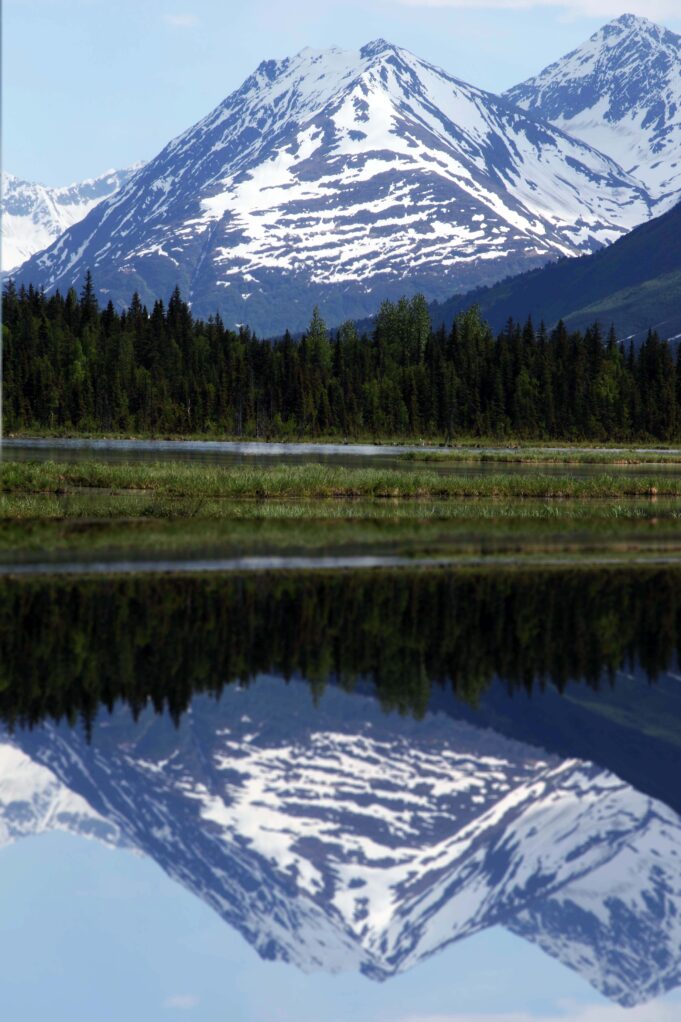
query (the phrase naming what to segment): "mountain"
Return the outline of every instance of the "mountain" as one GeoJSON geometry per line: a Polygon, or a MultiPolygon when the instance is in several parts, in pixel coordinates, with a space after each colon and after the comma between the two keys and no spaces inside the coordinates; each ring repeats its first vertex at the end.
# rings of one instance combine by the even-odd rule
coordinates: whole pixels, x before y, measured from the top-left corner
{"type": "Polygon", "coordinates": [[[0,265],[3,272],[15,269],[32,256],[51,245],[65,230],[81,220],[103,199],[115,193],[143,164],[139,164],[121,171],[110,170],[99,177],[62,187],[55,188],[24,181],[3,170],[0,197],[0,232],[1,248],[0,265]]]}
{"type": "Polygon", "coordinates": [[[433,305],[431,311],[434,323],[450,325],[456,314],[476,303],[495,330],[500,330],[510,317],[523,322],[531,315],[536,323],[542,320],[551,327],[561,318],[572,328],[583,328],[598,320],[607,331],[612,323],[621,338],[643,339],[650,328],[657,329],[662,337],[675,338],[681,336],[681,203],[673,209],[636,229],[610,246],[591,255],[557,262],[537,270],[510,278],[494,286],[455,296],[447,302],[433,305]]]}
{"type": "Polygon", "coordinates": [[[37,802],[25,777],[34,776],[41,792],[52,786],[56,799],[71,791],[82,811],[70,821],[76,833],[89,828],[91,819],[108,821],[110,838],[151,856],[167,873],[210,905],[266,958],[287,961],[303,969],[360,970],[373,979],[387,979],[452,943],[496,924],[514,931],[577,971],[609,998],[628,1006],[653,998],[681,983],[681,818],[664,804],[639,793],[606,770],[585,761],[560,758],[486,729],[431,712],[422,722],[383,714],[373,699],[333,689],[316,709],[304,684],[261,679],[252,689],[224,691],[220,704],[207,697],[196,698],[180,729],[147,710],[135,725],[122,709],[96,726],[89,744],[78,730],[47,725],[4,738],[3,755],[14,758],[22,784],[8,768],[0,813],[37,802]]]}
{"type": "Polygon", "coordinates": [[[21,268],[17,281],[61,289],[80,283],[89,267],[101,294],[122,307],[136,288],[148,304],[179,286],[197,314],[205,316],[220,310],[227,324],[246,322],[263,334],[305,327],[315,301],[330,322],[372,313],[382,298],[422,291],[432,299],[498,279],[553,258],[593,251],[650,217],[651,203],[647,191],[608,157],[503,99],[462,82],[404,50],[378,39],[357,52],[304,50],[290,60],[263,62],[244,84],[204,119],[171,142],[123,187],[21,268]]]}
{"type": "Polygon", "coordinates": [[[681,199],[681,36],[643,18],[626,14],[601,28],[584,44],[543,70],[539,75],[510,89],[506,96],[525,109],[607,154],[641,182],[659,203],[659,213],[681,199]]]}

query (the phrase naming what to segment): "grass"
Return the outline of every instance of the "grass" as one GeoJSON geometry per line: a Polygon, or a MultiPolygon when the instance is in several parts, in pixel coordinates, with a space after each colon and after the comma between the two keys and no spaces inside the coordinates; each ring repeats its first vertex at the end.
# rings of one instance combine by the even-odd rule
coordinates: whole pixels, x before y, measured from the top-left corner
{"type": "Polygon", "coordinates": [[[420,498],[404,499],[331,498],[266,501],[160,496],[148,491],[86,491],[81,489],[56,493],[43,492],[31,493],[16,492],[0,494],[0,523],[35,520],[88,521],[111,520],[229,520],[364,521],[369,519],[385,522],[399,520],[418,521],[523,522],[602,522],[610,525],[615,521],[681,522],[681,505],[673,498],[584,501],[575,500],[480,498],[449,500],[420,498]]]}
{"type": "Polygon", "coordinates": [[[163,497],[281,500],[334,498],[413,499],[505,498],[510,499],[610,499],[649,496],[681,496],[681,476],[670,473],[632,475],[605,473],[586,478],[576,478],[568,473],[547,475],[537,473],[446,475],[431,471],[340,467],[318,464],[264,467],[239,466],[231,467],[184,463],[126,464],[101,463],[5,462],[0,465],[0,493],[45,493],[62,494],[79,489],[121,491],[144,491],[163,497]]]}
{"type": "Polygon", "coordinates": [[[541,553],[545,552],[628,551],[668,552],[681,550],[681,508],[676,500],[598,502],[522,500],[329,500],[267,501],[159,497],[145,492],[86,492],[82,490],[64,494],[12,494],[0,496],[0,552],[5,560],[53,552],[82,555],[105,551],[126,553],[171,552],[232,556],[281,552],[384,553],[425,556],[541,553]]]}
{"type": "Polygon", "coordinates": [[[545,475],[535,471],[447,476],[430,470],[350,468],[314,464],[222,467],[203,463],[163,462],[152,464],[17,462],[0,463],[0,551],[5,562],[49,553],[83,556],[99,553],[134,555],[154,552],[228,556],[275,553],[381,553],[414,556],[566,554],[576,556],[591,552],[681,553],[681,477],[671,474],[625,475],[617,472],[578,479],[568,473],[545,475]]]}
{"type": "Polygon", "coordinates": [[[575,448],[565,451],[545,449],[536,449],[528,447],[514,451],[498,451],[438,450],[410,451],[399,455],[400,461],[412,463],[461,464],[472,464],[557,465],[572,466],[599,465],[614,467],[626,467],[664,465],[681,469],[681,451],[661,453],[650,451],[587,450],[575,448]]]}

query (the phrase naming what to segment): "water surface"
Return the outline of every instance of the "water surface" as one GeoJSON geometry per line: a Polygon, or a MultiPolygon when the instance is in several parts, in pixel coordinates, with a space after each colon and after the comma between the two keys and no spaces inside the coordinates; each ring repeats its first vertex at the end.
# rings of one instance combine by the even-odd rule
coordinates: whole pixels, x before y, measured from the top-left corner
{"type": "Polygon", "coordinates": [[[563,1017],[566,999],[577,1006],[567,1019],[628,1019],[631,1006],[648,1005],[646,1018],[670,1021],[681,1006],[681,672],[681,568],[633,568],[593,567],[577,569],[290,570],[212,575],[0,578],[0,895],[15,921],[0,927],[0,972],[6,1005],[37,1012],[59,991],[57,1017],[113,1019],[117,1000],[97,1009],[113,963],[140,992],[146,1020],[184,1009],[201,1019],[373,1019],[563,1017]],[[30,946],[39,954],[54,914],[70,932],[56,973],[33,970],[29,995],[18,994],[30,946]]]}
{"type": "MultiPolygon", "coordinates": [[[[679,464],[669,463],[621,466],[597,464],[570,465],[487,461],[470,463],[406,460],[402,456],[407,453],[446,452],[446,448],[433,448],[420,445],[389,445],[326,443],[287,443],[250,441],[134,440],[10,439],[2,442],[7,457],[13,460],[134,462],[187,461],[221,465],[262,465],[282,462],[288,465],[319,463],[351,468],[366,467],[412,471],[432,471],[459,475],[526,472],[590,476],[608,471],[649,474],[653,471],[678,471],[681,466],[681,451],[666,448],[640,449],[640,453],[668,455],[679,454],[679,464]]],[[[472,447],[465,450],[473,456],[481,454],[505,456],[516,452],[517,448],[501,445],[497,447],[472,447]]],[[[569,452],[571,448],[559,446],[541,449],[559,454],[569,452]]],[[[607,449],[592,448],[595,453],[607,449]]]]}

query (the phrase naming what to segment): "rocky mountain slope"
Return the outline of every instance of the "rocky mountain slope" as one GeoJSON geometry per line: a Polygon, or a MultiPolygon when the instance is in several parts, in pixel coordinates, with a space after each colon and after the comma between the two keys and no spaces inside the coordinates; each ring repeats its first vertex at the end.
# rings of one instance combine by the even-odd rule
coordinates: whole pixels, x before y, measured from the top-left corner
{"type": "Polygon", "coordinates": [[[65,230],[81,220],[100,202],[117,191],[142,164],[120,171],[109,171],[97,178],[58,188],[24,181],[3,170],[0,193],[0,267],[4,273],[15,269],[32,256],[51,245],[65,230]]]}
{"type": "Polygon", "coordinates": [[[605,155],[501,98],[462,82],[408,52],[377,39],[357,52],[304,50],[292,59],[264,62],[244,84],[209,115],[173,141],[122,188],[20,269],[17,279],[50,288],[77,285],[89,267],[102,294],[123,305],[136,288],[148,303],[179,285],[197,313],[205,316],[219,309],[227,323],[247,322],[262,333],[304,327],[316,301],[330,322],[373,312],[381,299],[420,290],[437,299],[559,257],[593,251],[651,216],[652,203],[645,188],[605,155]]]}
{"type": "Polygon", "coordinates": [[[660,213],[681,199],[681,36],[643,18],[626,14],[597,31],[588,41],[532,78],[508,91],[507,97],[525,109],[607,154],[641,182],[658,202],[660,213]]]}
{"type": "Polygon", "coordinates": [[[491,287],[456,297],[432,307],[433,322],[450,325],[455,315],[474,304],[479,305],[483,314],[496,330],[502,329],[509,316],[523,322],[531,315],[536,323],[542,320],[551,327],[561,318],[571,327],[583,328],[598,320],[606,332],[612,323],[621,338],[644,339],[650,327],[656,329],[662,337],[678,339],[681,335],[681,204],[650,222],[640,226],[611,246],[591,255],[558,262],[537,270],[511,278],[491,287]]]}
{"type": "MultiPolygon", "coordinates": [[[[96,727],[91,744],[66,727],[43,726],[4,740],[2,754],[17,762],[6,773],[0,803],[5,829],[14,827],[22,801],[30,808],[50,789],[63,801],[65,792],[74,792],[83,822],[73,815],[71,827],[88,832],[94,821],[107,820],[110,837],[143,851],[235,926],[263,957],[288,961],[304,969],[358,969],[380,980],[414,965],[449,944],[495,924],[510,928],[579,972],[605,995],[625,1005],[646,1001],[681,982],[681,819],[665,805],[641,794],[605,770],[580,760],[561,760],[534,747],[435,713],[420,722],[383,715],[371,699],[330,690],[315,710],[306,686],[271,680],[246,691],[226,690],[220,703],[198,697],[178,732],[167,720],[147,713],[136,726],[123,711],[96,727]],[[33,769],[38,796],[25,780],[33,769]]],[[[68,822],[64,814],[42,812],[35,819],[68,822]]]]}

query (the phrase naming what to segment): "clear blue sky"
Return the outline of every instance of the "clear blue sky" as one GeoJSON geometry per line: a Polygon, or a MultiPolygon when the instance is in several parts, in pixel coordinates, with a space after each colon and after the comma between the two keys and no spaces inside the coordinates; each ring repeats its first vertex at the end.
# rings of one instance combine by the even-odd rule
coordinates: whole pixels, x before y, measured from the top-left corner
{"type": "Polygon", "coordinates": [[[453,946],[410,971],[381,985],[356,974],[306,976],[289,965],[262,962],[248,944],[198,899],[165,876],[155,863],[128,852],[112,851],[92,841],[55,833],[23,840],[0,851],[0,986],[3,1018],[10,1022],[165,1022],[185,1018],[194,1022],[617,1022],[673,1022],[681,1016],[681,996],[678,992],[640,1009],[628,1010],[609,1004],[576,975],[529,944],[501,930],[489,930],[453,946]]]}
{"type": "Polygon", "coordinates": [[[244,80],[263,58],[287,56],[307,45],[323,47],[334,44],[354,48],[379,35],[406,47],[463,79],[497,92],[526,77],[584,40],[605,21],[626,11],[643,14],[681,32],[681,0],[235,0],[3,0],[3,167],[24,178],[58,186],[154,156],[170,139],[203,116],[244,80]]]}

